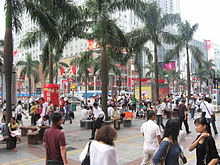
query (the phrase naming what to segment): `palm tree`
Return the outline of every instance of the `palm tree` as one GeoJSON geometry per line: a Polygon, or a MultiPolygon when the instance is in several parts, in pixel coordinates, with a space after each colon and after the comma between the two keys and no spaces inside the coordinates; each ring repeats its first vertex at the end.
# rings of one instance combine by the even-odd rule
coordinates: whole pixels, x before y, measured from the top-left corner
{"type": "Polygon", "coordinates": [[[12,115],[11,92],[12,75],[13,61],[13,33],[12,35],[13,26],[13,24],[16,31],[16,32],[20,29],[21,25],[18,18],[21,16],[22,10],[22,4],[17,0],[7,0],[5,1],[6,23],[5,35],[4,44],[4,70],[5,74],[6,94],[6,102],[7,120],[6,125],[10,120],[12,115]]]}
{"type": "Polygon", "coordinates": [[[40,27],[34,31],[28,33],[21,43],[21,46],[31,46],[39,40],[43,36],[46,40],[44,44],[42,58],[43,67],[43,71],[49,70],[49,83],[53,85],[54,77],[54,71],[53,67],[54,63],[54,56],[58,56],[62,57],[63,50],[66,44],[70,41],[75,37],[82,37],[85,28],[89,25],[89,21],[86,20],[85,11],[80,7],[73,5],[67,1],[63,0],[64,1],[50,1],[49,4],[47,2],[43,1],[34,6],[30,3],[26,2],[26,3],[30,9],[28,11],[33,18],[40,27]],[[38,19],[37,15],[38,16],[43,18],[42,19],[38,19]],[[60,2],[60,6],[58,5],[60,2]]]}
{"type": "Polygon", "coordinates": [[[165,43],[170,43],[174,42],[173,39],[174,39],[172,34],[164,30],[167,26],[172,25],[176,23],[180,20],[180,16],[177,14],[168,14],[162,15],[161,10],[158,6],[156,2],[154,2],[146,5],[144,5],[145,9],[135,13],[140,19],[144,24],[144,27],[136,30],[135,32],[136,34],[136,38],[137,38],[143,42],[151,41],[153,43],[154,47],[154,70],[155,78],[154,76],[155,92],[155,98],[153,99],[158,100],[159,98],[159,94],[158,75],[158,52],[157,54],[158,47],[162,45],[162,41],[167,42],[165,43]]]}
{"type": "Polygon", "coordinates": [[[184,49],[186,50],[187,60],[187,82],[188,96],[188,100],[190,99],[191,95],[191,87],[190,70],[190,66],[189,51],[190,51],[192,55],[200,65],[201,63],[203,55],[203,54],[199,48],[189,43],[192,41],[192,40],[195,33],[198,28],[198,24],[195,24],[191,26],[189,22],[187,21],[186,21],[178,24],[178,29],[179,35],[174,37],[176,41],[176,44],[174,49],[167,52],[166,59],[166,61],[168,61],[174,57],[177,56],[179,52],[180,52],[184,49]]]}
{"type": "Polygon", "coordinates": [[[148,70],[146,73],[146,77],[152,78],[153,77],[154,69],[154,65],[155,65],[153,61],[154,60],[148,60],[148,64],[144,67],[148,70]]]}
{"type": "Polygon", "coordinates": [[[58,13],[64,13],[68,13],[66,17],[67,19],[76,15],[79,16],[77,11],[71,8],[69,4],[70,3],[65,0],[54,1],[36,0],[31,1],[27,0],[6,0],[5,6],[6,16],[5,42],[4,47],[4,69],[5,73],[6,95],[6,102],[7,120],[7,124],[10,120],[12,115],[11,102],[11,87],[12,79],[13,57],[13,35],[12,33],[13,27],[17,33],[20,28],[21,30],[21,24],[19,20],[19,19],[21,15],[25,8],[29,14],[30,14],[32,19],[37,22],[41,22],[40,26],[43,32],[50,34],[49,37],[52,40],[56,41],[55,37],[54,28],[57,21],[57,19],[53,17],[52,18],[50,14],[44,12],[46,8],[47,9],[53,10],[52,9],[58,13]],[[41,4],[44,7],[40,7],[41,4]]]}
{"type": "Polygon", "coordinates": [[[20,73],[20,77],[22,77],[24,74],[28,79],[28,85],[29,93],[29,97],[31,97],[31,92],[32,88],[31,83],[32,85],[32,77],[34,78],[34,82],[36,83],[39,82],[39,78],[38,69],[39,62],[37,60],[33,60],[31,54],[26,54],[26,58],[25,61],[18,61],[16,65],[19,66],[23,67],[22,68],[20,73]]]}
{"type": "MultiPolygon", "coordinates": [[[[4,45],[4,40],[0,40],[0,47],[3,47],[4,45]]],[[[3,52],[4,51],[0,50],[0,57],[3,57],[3,52]]]]}
{"type": "MultiPolygon", "coordinates": [[[[180,71],[176,71],[176,69],[172,69],[169,73],[171,81],[172,79],[173,89],[173,93],[175,90],[175,85],[174,85],[176,80],[176,83],[180,78],[180,71]]],[[[177,91],[178,86],[178,82],[177,84],[176,88],[177,86],[176,91],[177,91]]]]}
{"type": "Polygon", "coordinates": [[[58,73],[60,68],[65,67],[63,68],[68,68],[69,66],[67,63],[63,62],[60,61],[61,57],[59,54],[57,55],[55,55],[53,61],[54,59],[53,63],[54,71],[55,82],[57,85],[58,79],[58,73]]]}
{"type": "Polygon", "coordinates": [[[108,93],[109,75],[109,65],[108,58],[110,50],[115,50],[116,52],[120,52],[123,48],[127,46],[127,42],[125,37],[121,29],[116,25],[116,21],[112,19],[111,14],[119,10],[134,9],[134,8],[139,10],[142,6],[143,2],[139,0],[114,1],[104,0],[103,1],[97,0],[87,0],[85,4],[85,5],[91,13],[90,14],[91,17],[93,21],[93,23],[91,27],[92,31],[90,38],[93,38],[97,42],[100,47],[101,51],[101,69],[102,93],[102,108],[105,113],[106,116],[107,114],[107,97],[108,93]]]}
{"type": "Polygon", "coordinates": [[[89,69],[92,65],[93,66],[95,60],[93,60],[93,55],[92,51],[84,51],[86,52],[82,52],[79,57],[75,57],[70,63],[70,65],[76,65],[76,63],[79,67],[78,73],[80,77],[84,77],[85,79],[85,88],[86,100],[86,104],[88,103],[87,99],[88,83],[89,73],[89,69]]]}

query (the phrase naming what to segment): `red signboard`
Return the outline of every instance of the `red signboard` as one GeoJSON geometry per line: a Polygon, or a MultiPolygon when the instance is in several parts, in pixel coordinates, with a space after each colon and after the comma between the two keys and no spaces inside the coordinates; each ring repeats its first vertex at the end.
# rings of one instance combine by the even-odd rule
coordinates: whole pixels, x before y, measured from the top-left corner
{"type": "Polygon", "coordinates": [[[45,84],[44,87],[44,93],[43,91],[44,95],[44,98],[46,102],[52,101],[53,105],[58,106],[59,106],[59,100],[60,94],[59,96],[60,92],[60,85],[58,84],[45,84]]]}

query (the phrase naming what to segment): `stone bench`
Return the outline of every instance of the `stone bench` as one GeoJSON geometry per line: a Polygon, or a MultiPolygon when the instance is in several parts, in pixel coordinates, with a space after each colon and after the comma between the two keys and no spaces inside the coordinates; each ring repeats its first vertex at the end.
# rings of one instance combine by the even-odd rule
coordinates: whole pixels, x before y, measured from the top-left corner
{"type": "Polygon", "coordinates": [[[93,120],[80,120],[80,127],[83,128],[91,129],[92,127],[93,120]]]}
{"type": "Polygon", "coordinates": [[[132,123],[132,120],[124,119],[123,120],[123,126],[126,127],[131,127],[132,123]]]}
{"type": "Polygon", "coordinates": [[[37,127],[33,126],[22,126],[20,127],[21,131],[21,136],[27,136],[28,131],[31,130],[32,132],[37,131],[37,127]]]}
{"type": "Polygon", "coordinates": [[[12,148],[13,140],[13,139],[8,136],[3,136],[4,139],[0,142],[0,144],[6,144],[6,148],[8,149],[12,149],[13,147],[12,148]]]}
{"type": "Polygon", "coordinates": [[[40,138],[40,135],[38,131],[34,131],[34,132],[27,133],[28,143],[28,144],[32,144],[35,145],[40,143],[38,142],[43,140],[40,138]]]}
{"type": "Polygon", "coordinates": [[[103,125],[109,125],[113,123],[113,120],[105,120],[107,121],[103,121],[103,125]]]}

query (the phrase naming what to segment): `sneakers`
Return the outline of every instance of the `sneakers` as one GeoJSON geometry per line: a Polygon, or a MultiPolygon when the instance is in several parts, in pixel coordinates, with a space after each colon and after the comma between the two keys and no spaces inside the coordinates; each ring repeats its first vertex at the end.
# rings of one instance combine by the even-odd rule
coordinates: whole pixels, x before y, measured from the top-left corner
{"type": "Polygon", "coordinates": [[[192,132],[190,131],[188,132],[186,133],[189,134],[192,132]]]}

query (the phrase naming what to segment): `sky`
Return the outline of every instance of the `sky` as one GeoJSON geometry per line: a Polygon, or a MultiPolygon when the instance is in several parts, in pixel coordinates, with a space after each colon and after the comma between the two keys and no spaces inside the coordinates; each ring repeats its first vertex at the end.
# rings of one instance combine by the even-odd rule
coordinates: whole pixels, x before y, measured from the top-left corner
{"type": "MultiPolygon", "coordinates": [[[[192,24],[199,23],[199,27],[195,36],[195,39],[202,41],[205,39],[207,40],[211,40],[212,42],[217,44],[220,45],[220,24],[219,20],[220,12],[219,5],[220,7],[220,0],[180,0],[181,15],[182,19],[183,20],[187,20],[192,24]]],[[[5,18],[4,17],[4,5],[3,0],[0,0],[1,1],[0,6],[0,39],[3,39],[4,37],[5,18]]]]}

